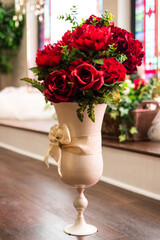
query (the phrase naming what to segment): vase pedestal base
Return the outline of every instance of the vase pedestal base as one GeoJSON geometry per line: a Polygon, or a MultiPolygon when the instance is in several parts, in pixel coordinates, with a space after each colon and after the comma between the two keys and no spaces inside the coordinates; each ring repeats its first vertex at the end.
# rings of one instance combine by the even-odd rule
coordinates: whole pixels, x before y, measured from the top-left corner
{"type": "Polygon", "coordinates": [[[82,225],[78,225],[75,223],[76,224],[72,224],[64,228],[64,232],[67,234],[75,236],[86,236],[91,235],[97,232],[98,231],[96,227],[92,225],[90,225],[86,223],[82,225]]]}

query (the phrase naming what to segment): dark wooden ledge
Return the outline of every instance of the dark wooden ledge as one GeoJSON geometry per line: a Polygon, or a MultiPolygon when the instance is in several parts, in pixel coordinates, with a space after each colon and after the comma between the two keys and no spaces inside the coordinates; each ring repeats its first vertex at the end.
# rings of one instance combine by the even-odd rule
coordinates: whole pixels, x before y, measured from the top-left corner
{"type": "Polygon", "coordinates": [[[153,156],[158,157],[160,158],[160,142],[146,141],[129,142],[119,143],[119,142],[115,140],[111,140],[104,138],[103,139],[103,146],[108,147],[124,150],[139,153],[153,156]]]}

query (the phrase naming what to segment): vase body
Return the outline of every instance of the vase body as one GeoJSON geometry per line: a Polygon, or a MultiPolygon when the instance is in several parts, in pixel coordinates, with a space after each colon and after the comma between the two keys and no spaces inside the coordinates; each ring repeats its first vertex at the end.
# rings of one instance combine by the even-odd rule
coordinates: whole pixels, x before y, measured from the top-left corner
{"type": "Polygon", "coordinates": [[[77,103],[68,103],[60,102],[62,103],[53,104],[55,108],[57,114],[59,125],[66,124],[69,130],[72,139],[78,139],[87,138],[88,144],[83,148],[87,148],[89,144],[91,150],[88,154],[79,154],[67,151],[62,148],[61,166],[60,168],[61,174],[61,178],[63,182],[73,187],[77,188],[78,192],[78,197],[74,200],[74,205],[78,212],[78,216],[76,222],[68,227],[64,231],[69,234],[73,235],[82,236],[92,234],[98,230],[93,226],[85,223],[83,216],[83,212],[88,203],[86,198],[84,197],[83,192],[85,188],[95,184],[99,181],[103,171],[103,162],[101,150],[101,129],[104,113],[106,108],[106,104],[95,105],[94,109],[95,111],[95,123],[88,117],[86,110],[84,113],[84,119],[82,123],[77,116],[76,111],[79,107],[77,103]],[[81,211],[78,210],[81,209],[81,211]]]}
{"type": "MultiPolygon", "coordinates": [[[[62,181],[69,185],[74,186],[82,185],[89,186],[95,184],[100,178],[102,174],[103,168],[103,161],[101,152],[96,154],[82,155],[72,153],[66,151],[62,149],[61,169],[62,177],[62,181]]],[[[84,120],[82,123],[78,118],[76,112],[78,105],[77,103],[57,103],[59,104],[54,104],[56,111],[58,119],[59,124],[66,124],[69,129],[72,138],[76,137],[77,138],[81,137],[86,136],[94,137],[96,135],[101,134],[101,130],[102,122],[106,106],[105,104],[95,105],[95,123],[91,121],[91,120],[88,116],[85,110],[84,116],[84,120]]],[[[101,149],[101,137],[92,148],[94,149],[100,147],[101,149]]]]}

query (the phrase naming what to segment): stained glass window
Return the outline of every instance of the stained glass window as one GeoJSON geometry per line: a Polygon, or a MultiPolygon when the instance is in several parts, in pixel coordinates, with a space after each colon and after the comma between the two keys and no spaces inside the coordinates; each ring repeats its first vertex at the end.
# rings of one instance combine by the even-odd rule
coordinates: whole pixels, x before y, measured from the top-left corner
{"type": "MultiPolygon", "coordinates": [[[[135,33],[136,39],[140,40],[143,44],[145,52],[144,63],[145,73],[148,78],[152,77],[156,73],[157,67],[157,57],[158,53],[157,48],[158,34],[160,34],[160,30],[158,33],[157,22],[157,1],[155,0],[136,0],[136,26],[135,33]]],[[[160,15],[160,10],[159,13],[160,15]]],[[[160,56],[160,51],[159,54],[160,56]]]]}
{"type": "Polygon", "coordinates": [[[44,45],[46,45],[50,43],[51,41],[51,0],[45,0],[44,5],[44,9],[43,22],[39,22],[39,48],[42,49],[43,49],[44,45]]]}

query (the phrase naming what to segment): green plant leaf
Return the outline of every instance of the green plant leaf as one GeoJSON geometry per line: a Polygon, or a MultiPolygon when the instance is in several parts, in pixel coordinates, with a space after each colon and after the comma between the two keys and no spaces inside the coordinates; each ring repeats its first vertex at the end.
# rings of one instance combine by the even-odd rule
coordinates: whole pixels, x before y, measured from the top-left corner
{"type": "Polygon", "coordinates": [[[129,131],[133,136],[133,134],[137,134],[138,132],[137,128],[133,126],[133,128],[132,126],[129,131]]]}
{"type": "Polygon", "coordinates": [[[87,111],[89,118],[94,122],[95,122],[95,118],[94,107],[93,103],[91,103],[88,108],[87,111]]]}
{"type": "Polygon", "coordinates": [[[96,59],[92,60],[94,63],[98,64],[103,65],[103,59],[96,59]]]}
{"type": "Polygon", "coordinates": [[[116,120],[119,115],[119,111],[115,110],[112,110],[110,113],[110,117],[115,120],[116,120]]]}
{"type": "Polygon", "coordinates": [[[127,132],[127,126],[123,124],[120,124],[119,127],[120,132],[121,130],[121,135],[123,132],[123,134],[127,132]]]}
{"type": "Polygon", "coordinates": [[[122,117],[126,115],[128,115],[129,111],[129,109],[127,108],[121,107],[119,108],[120,114],[121,118],[122,117]]]}
{"type": "Polygon", "coordinates": [[[126,141],[126,135],[124,134],[120,135],[119,134],[118,140],[119,138],[119,142],[123,142],[126,141]]]}
{"type": "Polygon", "coordinates": [[[40,92],[44,93],[45,90],[45,86],[38,82],[34,79],[28,78],[22,78],[21,80],[29,83],[32,84],[33,87],[37,88],[40,92]]]}
{"type": "Polygon", "coordinates": [[[83,112],[82,112],[81,108],[78,108],[76,111],[78,117],[81,122],[83,122],[84,116],[83,112]]]}
{"type": "Polygon", "coordinates": [[[37,67],[33,67],[33,68],[28,69],[33,72],[35,76],[38,76],[38,79],[39,81],[44,80],[49,73],[48,69],[45,69],[37,67]]]}

